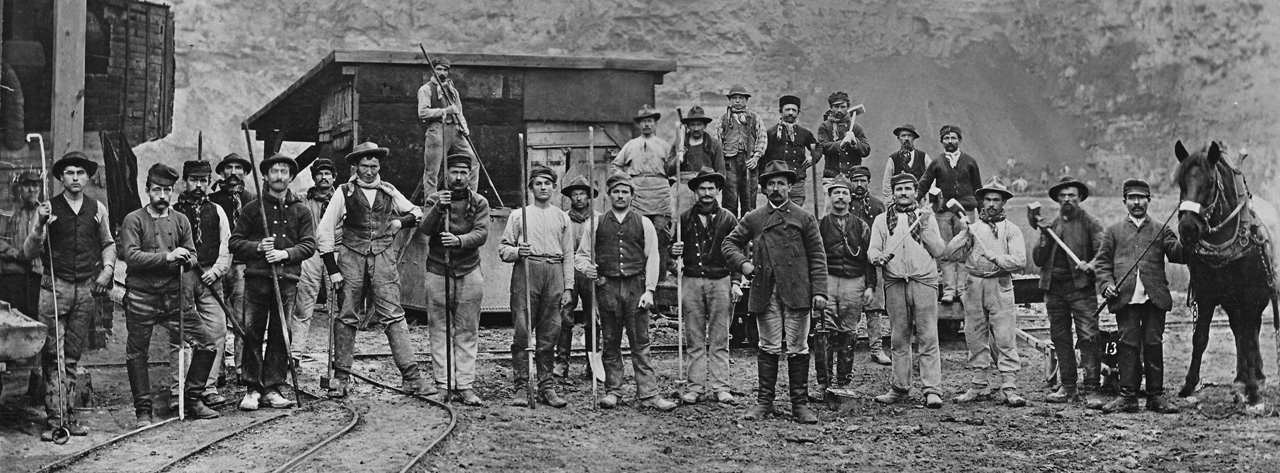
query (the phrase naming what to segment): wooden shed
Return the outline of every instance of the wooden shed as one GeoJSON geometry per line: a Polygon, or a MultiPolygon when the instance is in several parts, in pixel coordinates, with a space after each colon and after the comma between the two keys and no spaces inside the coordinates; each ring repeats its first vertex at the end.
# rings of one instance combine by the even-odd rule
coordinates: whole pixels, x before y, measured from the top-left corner
{"type": "MultiPolygon", "coordinates": [[[[488,243],[482,251],[482,268],[487,287],[503,289],[485,291],[484,309],[490,311],[507,311],[510,265],[499,262],[496,249],[510,211],[521,204],[519,133],[527,134],[529,160],[556,168],[564,178],[583,173],[587,162],[595,165],[597,180],[607,171],[607,156],[633,137],[632,117],[642,105],[654,103],[654,89],[676,66],[675,60],[472,54],[439,54],[452,62],[451,76],[459,92],[475,147],[483,166],[479,189],[494,209],[488,243]],[[588,127],[595,127],[595,155],[588,161],[588,127]]],[[[313,144],[299,159],[304,167],[319,156],[339,162],[355,143],[371,141],[391,150],[391,155],[382,165],[381,177],[420,203],[422,198],[424,126],[417,116],[417,90],[432,77],[428,61],[418,52],[336,50],[247,120],[268,154],[278,151],[283,141],[313,144]]],[[[420,311],[426,307],[422,285],[425,238],[407,240],[401,264],[403,304],[420,311]]],[[[338,165],[340,183],[351,175],[347,166],[338,165]]]]}

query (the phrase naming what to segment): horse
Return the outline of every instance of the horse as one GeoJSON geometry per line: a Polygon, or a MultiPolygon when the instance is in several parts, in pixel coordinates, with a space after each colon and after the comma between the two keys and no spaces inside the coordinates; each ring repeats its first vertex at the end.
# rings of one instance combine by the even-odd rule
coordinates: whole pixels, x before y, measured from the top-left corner
{"type": "Polygon", "coordinates": [[[1265,412],[1265,406],[1258,388],[1265,382],[1259,339],[1263,312],[1268,304],[1275,304],[1276,296],[1272,256],[1274,252],[1266,224],[1275,223],[1261,220],[1253,207],[1266,203],[1250,204],[1250,195],[1242,175],[1227,163],[1220,145],[1216,142],[1192,155],[1179,140],[1174,147],[1178,162],[1175,177],[1181,193],[1177,229],[1190,273],[1190,298],[1197,311],[1194,330],[1192,359],[1179,397],[1188,397],[1194,393],[1200,381],[1200,364],[1209,339],[1210,322],[1216,307],[1222,307],[1227,314],[1236,345],[1236,383],[1243,385],[1243,400],[1250,412],[1265,412]]]}

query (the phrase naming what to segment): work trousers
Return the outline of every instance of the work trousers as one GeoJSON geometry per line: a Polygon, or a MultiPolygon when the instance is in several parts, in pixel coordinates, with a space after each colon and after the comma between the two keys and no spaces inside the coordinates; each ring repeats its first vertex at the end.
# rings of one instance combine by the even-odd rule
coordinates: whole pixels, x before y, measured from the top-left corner
{"type": "Polygon", "coordinates": [[[725,156],[726,178],[726,188],[723,194],[723,206],[740,217],[755,208],[757,194],[759,193],[757,179],[759,167],[766,163],[757,163],[757,169],[747,170],[745,162],[750,156],[740,153],[732,156],[725,156]]]}
{"type": "Polygon", "coordinates": [[[919,281],[898,279],[885,282],[885,298],[891,327],[892,379],[891,385],[894,390],[904,393],[910,391],[913,363],[912,337],[915,337],[923,393],[941,395],[941,367],[937,326],[938,314],[937,287],[919,281]]]}
{"type": "Polygon", "coordinates": [[[1083,386],[1087,389],[1095,389],[1099,387],[1100,367],[1099,321],[1095,316],[1098,307],[1096,292],[1092,286],[1076,290],[1070,280],[1060,281],[1055,279],[1051,281],[1049,289],[1045,296],[1045,304],[1050,326],[1050,338],[1054,346],[1059,365],[1059,380],[1062,387],[1076,387],[1079,380],[1076,349],[1080,351],[1079,361],[1084,371],[1083,386]],[[1074,344],[1072,331],[1073,324],[1075,335],[1074,344]]]}
{"type": "Polygon", "coordinates": [[[530,374],[528,365],[529,319],[532,306],[533,328],[535,335],[535,362],[537,366],[537,382],[539,390],[556,387],[552,375],[556,346],[560,339],[561,323],[561,300],[564,290],[563,268],[560,263],[553,263],[525,258],[515,263],[511,279],[510,305],[512,309],[512,321],[515,333],[511,347],[513,382],[517,389],[526,387],[530,374]],[[531,284],[526,284],[524,268],[527,264],[531,284]],[[528,293],[528,305],[526,305],[526,289],[528,293]]]}
{"type": "MultiPolygon", "coordinates": [[[[966,281],[966,272],[963,262],[946,260],[939,256],[937,261],[941,274],[942,293],[957,296],[965,291],[963,286],[966,281]]],[[[974,210],[968,210],[966,218],[948,210],[934,213],[942,241],[949,242],[957,234],[966,228],[959,222],[963,217],[971,221],[976,214],[974,210]]]]}
{"type": "Polygon", "coordinates": [[[973,371],[971,383],[979,388],[988,386],[986,370],[994,364],[1001,374],[1001,389],[1013,389],[1017,388],[1016,375],[1020,368],[1020,360],[1017,350],[1017,328],[1012,279],[1009,275],[993,277],[978,277],[970,275],[964,304],[965,314],[965,338],[968,348],[968,367],[973,371]]]}
{"type": "Polygon", "coordinates": [[[808,339],[811,322],[811,312],[809,308],[795,309],[789,308],[780,300],[779,288],[775,287],[765,311],[756,315],[756,320],[759,336],[759,350],[771,355],[781,355],[783,351],[783,344],[785,341],[787,356],[809,354],[808,339]]]}
{"type": "Polygon", "coordinates": [[[689,277],[685,276],[682,285],[682,303],[685,343],[689,358],[687,392],[729,392],[730,359],[728,338],[732,307],[730,299],[731,282],[729,277],[714,278],[689,277]]]}
{"type": "Polygon", "coordinates": [[[338,251],[338,266],[344,280],[341,315],[339,321],[348,325],[359,327],[368,323],[375,315],[379,324],[389,326],[405,318],[405,312],[401,304],[401,297],[399,275],[397,263],[400,252],[396,247],[391,247],[378,254],[367,256],[341,246],[338,251]],[[372,313],[361,318],[361,314],[367,307],[372,313]]]}
{"type": "Polygon", "coordinates": [[[629,342],[638,398],[642,400],[658,395],[658,387],[649,354],[651,340],[649,329],[650,318],[648,311],[639,308],[639,299],[645,293],[644,274],[618,278],[612,277],[604,278],[597,290],[598,304],[601,321],[603,346],[602,360],[605,370],[605,393],[621,396],[624,374],[621,350],[621,339],[625,329],[629,342]]]}
{"type": "Polygon", "coordinates": [[[572,333],[575,323],[574,312],[580,300],[584,318],[584,346],[588,351],[600,348],[592,346],[595,335],[591,330],[593,313],[592,286],[594,282],[580,272],[575,271],[574,290],[570,304],[561,308],[561,330],[556,352],[556,362],[567,365],[570,358],[573,337],[572,333]]]}
{"type": "MultiPolygon", "coordinates": [[[[207,320],[190,307],[181,315],[184,319],[179,334],[179,296],[178,292],[153,293],[131,287],[126,293],[125,300],[127,337],[126,342],[126,359],[131,365],[131,369],[145,369],[149,361],[149,350],[154,331],[157,326],[168,331],[171,345],[179,339],[196,351],[215,352],[217,335],[212,328],[213,320],[207,320]]],[[[150,395],[151,386],[147,384],[134,393],[134,406],[136,412],[151,412],[152,401],[150,395]]],[[[225,334],[225,319],[221,319],[221,332],[225,334]]],[[[192,273],[184,272],[183,278],[188,279],[192,273]]],[[[176,371],[176,361],[171,361],[171,367],[176,371]]],[[[131,377],[138,374],[130,373],[131,377]]]]}
{"type": "MultiPolygon", "coordinates": [[[[839,333],[851,336],[856,335],[856,330],[866,304],[866,281],[865,276],[850,278],[828,275],[828,290],[829,304],[815,323],[814,331],[820,333],[839,333]]],[[[868,337],[874,347],[878,347],[883,336],[883,330],[880,317],[868,317],[868,337]]]]}
{"type": "MultiPolygon", "coordinates": [[[[289,362],[289,356],[284,316],[278,310],[271,278],[246,276],[245,336],[243,349],[242,380],[249,390],[263,393],[278,388],[285,383],[289,362]]],[[[296,282],[278,278],[284,314],[290,313],[296,293],[296,282]]]]}
{"type": "Polygon", "coordinates": [[[469,187],[470,191],[477,191],[480,173],[482,172],[478,159],[467,138],[463,135],[461,127],[454,123],[445,123],[441,121],[434,121],[426,124],[424,136],[424,159],[423,194],[428,195],[435,192],[442,181],[445,171],[442,166],[448,156],[465,156],[470,158],[472,162],[469,187]]]}
{"type": "Polygon", "coordinates": [[[458,390],[471,389],[476,378],[476,358],[478,347],[479,320],[484,288],[484,278],[478,268],[463,276],[450,278],[449,296],[454,307],[451,328],[452,341],[448,341],[446,307],[445,276],[428,272],[426,278],[428,323],[434,382],[441,388],[448,388],[449,369],[447,347],[452,346],[452,358],[453,388],[458,390]]]}
{"type": "MultiPolygon", "coordinates": [[[[220,351],[225,344],[228,335],[226,314],[215,298],[216,294],[202,283],[196,272],[185,272],[184,277],[187,317],[187,321],[196,321],[199,330],[207,334],[212,343],[204,351],[220,351]]],[[[185,347],[176,331],[170,331],[169,341],[170,345],[169,352],[170,369],[174,376],[170,391],[175,395],[182,387],[185,377],[179,377],[178,350],[182,349],[186,351],[185,361],[189,366],[191,347],[185,347]]],[[[202,394],[212,394],[217,392],[217,378],[212,370],[202,394]]],[[[182,366],[183,371],[188,367],[182,366]]]]}
{"type": "Polygon", "coordinates": [[[69,414],[72,406],[70,395],[75,392],[78,379],[77,374],[78,361],[85,350],[89,339],[91,320],[97,305],[92,294],[93,278],[78,282],[69,281],[54,277],[43,277],[38,301],[39,321],[48,327],[40,358],[41,370],[45,385],[45,409],[50,419],[58,417],[59,396],[63,396],[69,414]],[[61,326],[63,345],[65,386],[61,390],[59,385],[57,355],[57,333],[55,329],[54,291],[50,288],[56,288],[57,298],[57,324],[61,326]]]}
{"type": "Polygon", "coordinates": [[[1117,326],[1121,346],[1119,351],[1120,379],[1120,396],[1134,398],[1140,381],[1145,378],[1145,390],[1148,398],[1161,396],[1164,392],[1163,379],[1164,369],[1162,344],[1167,312],[1148,302],[1140,304],[1127,304],[1116,313],[1117,326]]]}
{"type": "MultiPolygon", "coordinates": [[[[236,320],[242,327],[244,319],[243,315],[245,306],[244,295],[244,273],[245,265],[241,263],[233,263],[228,271],[222,277],[222,289],[220,293],[227,308],[227,318],[236,320]]],[[[224,349],[218,351],[210,377],[216,381],[224,367],[233,369],[240,365],[243,340],[238,339],[233,332],[227,332],[224,349]]]]}
{"type": "Polygon", "coordinates": [[[30,272],[19,274],[0,274],[0,287],[4,287],[4,293],[0,299],[10,303],[12,307],[27,317],[34,319],[39,318],[40,285],[40,275],[30,272]]]}
{"type": "MultiPolygon", "coordinates": [[[[327,286],[327,272],[318,252],[302,262],[293,309],[290,311],[289,324],[289,331],[291,335],[291,357],[295,360],[301,360],[308,337],[311,321],[319,293],[327,286]]],[[[332,317],[336,314],[328,314],[332,317]]]]}

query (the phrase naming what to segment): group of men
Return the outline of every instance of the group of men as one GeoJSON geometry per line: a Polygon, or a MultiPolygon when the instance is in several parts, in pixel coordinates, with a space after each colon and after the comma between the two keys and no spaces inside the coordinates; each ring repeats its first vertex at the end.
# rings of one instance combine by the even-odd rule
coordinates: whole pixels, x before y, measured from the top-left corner
{"type": "MultiPolygon", "coordinates": [[[[943,405],[937,327],[938,304],[964,301],[971,387],[953,400],[966,403],[992,396],[1013,408],[1027,403],[1017,390],[1018,357],[1011,277],[1027,264],[1023,234],[1003,213],[1012,194],[995,179],[982,186],[976,159],[959,150],[963,132],[951,124],[939,130],[944,155],[934,160],[914,146],[919,134],[911,124],[892,130],[902,147],[890,155],[882,182],[886,202],[870,193],[869,145],[845,92],[832,93],[817,135],[797,123],[802,101],[790,94],[779,99],[779,122],[771,127],[747,105],[751,94],[734,85],[725,115],[713,120],[698,106],[684,116],[676,147],[655,135],[660,113],[647,106],[633,118],[641,134],[621,147],[602,189],[580,175],[561,186],[557,172],[539,164],[529,169],[525,207],[513,212],[498,247],[501,261],[514,263],[510,290],[513,322],[511,403],[537,402],[564,408],[555,378],[567,376],[575,306],[598,310],[600,333],[587,333],[587,344],[601,343],[604,389],[597,405],[612,409],[625,398],[621,338],[628,336],[638,404],[666,411],[679,405],[661,396],[649,353],[650,315],[659,281],[677,274],[690,364],[680,401],[737,404],[729,385],[729,328],[734,306],[750,285],[747,307],[759,329],[757,400],[745,416],[754,420],[772,414],[784,352],[792,417],[805,424],[819,421],[807,403],[851,384],[859,323],[866,322],[872,362],[893,366],[889,391],[874,400],[890,404],[906,399],[912,387],[913,360],[918,360],[925,406],[943,405]],[[824,158],[828,212],[804,210],[804,174],[824,158]],[[689,210],[676,210],[671,198],[683,184],[696,196],[689,210]],[[604,190],[608,209],[596,212],[591,203],[604,190]],[[566,211],[552,204],[557,190],[571,202],[566,211]],[[818,391],[809,391],[810,361],[816,367],[818,391]],[[993,391],[986,372],[994,366],[1001,376],[993,391]],[[888,355],[881,339],[891,333],[888,355]]],[[[477,169],[453,85],[432,80],[419,91],[419,115],[428,125],[424,204],[418,207],[378,174],[392,152],[373,143],[358,143],[345,158],[353,178],[337,186],[334,162],[320,158],[309,166],[315,186],[300,197],[288,189],[300,169],[292,157],[277,154],[261,162],[262,196],[244,190],[252,164],[232,153],[218,164],[219,190],[210,193],[212,170],[206,161],[187,161],[181,172],[158,163],[146,173],[147,205],[126,216],[119,231],[119,256],[126,266],[127,367],[139,428],[153,422],[147,348],[156,325],[168,330],[175,350],[185,343],[192,352],[181,381],[185,413],[196,418],[217,418],[219,369],[236,368],[247,388],[240,409],[293,406],[281,390],[289,368],[299,362],[318,296],[341,307],[332,323],[331,397],[348,396],[356,332],[373,324],[383,328],[406,390],[475,406],[484,404],[475,388],[480,306],[484,290],[479,251],[488,239],[489,205],[476,191],[477,169]],[[397,234],[414,230],[428,240],[426,287],[432,372],[430,381],[419,372],[400,299],[397,234]],[[232,344],[238,356],[222,360],[232,344]]],[[[1170,301],[1162,264],[1181,261],[1181,248],[1170,230],[1145,216],[1151,191],[1144,181],[1126,181],[1123,192],[1130,217],[1106,229],[1078,206],[1090,193],[1083,183],[1067,179],[1048,193],[1063,209],[1053,223],[1034,222],[1042,232],[1031,256],[1042,271],[1053,341],[1061,358],[1061,388],[1045,400],[1064,403],[1078,398],[1075,348],[1080,350],[1085,393],[1097,394],[1099,354],[1096,293],[1104,294],[1120,322],[1121,395],[1108,403],[1091,396],[1091,405],[1109,412],[1137,410],[1136,388],[1145,373],[1148,410],[1177,412],[1162,396],[1161,332],[1170,301]],[[1134,251],[1153,237],[1156,251],[1134,251]]],[[[62,406],[73,388],[93,295],[112,288],[117,252],[105,206],[82,192],[98,166],[81,152],[70,152],[53,164],[51,178],[62,183],[63,192],[40,203],[38,175],[21,174],[15,193],[19,203],[0,230],[0,271],[16,305],[64,328],[63,382],[57,382],[56,339],[52,330],[42,357],[50,427],[67,427],[74,436],[86,432],[62,406]]],[[[436,75],[447,80],[449,65],[441,61],[436,75]]]]}

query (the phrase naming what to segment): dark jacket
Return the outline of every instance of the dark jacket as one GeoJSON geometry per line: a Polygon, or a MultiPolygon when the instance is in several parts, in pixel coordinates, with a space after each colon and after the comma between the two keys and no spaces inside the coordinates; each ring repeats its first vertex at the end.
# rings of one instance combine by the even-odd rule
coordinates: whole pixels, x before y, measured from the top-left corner
{"type": "Polygon", "coordinates": [[[467,191],[465,199],[459,199],[459,193],[454,191],[454,198],[450,206],[449,218],[447,231],[459,237],[461,243],[461,247],[446,249],[440,245],[439,234],[446,231],[443,213],[439,207],[435,195],[429,196],[424,204],[425,214],[418,227],[418,231],[429,238],[429,250],[426,265],[427,272],[443,276],[449,268],[445,263],[445,251],[449,252],[453,277],[461,277],[479,268],[479,249],[486,243],[488,235],[489,207],[487,199],[475,192],[467,191]]]}
{"type": "MultiPolygon", "coordinates": [[[[1075,218],[1067,219],[1060,215],[1049,226],[1082,261],[1090,261],[1094,259],[1101,245],[1103,228],[1098,220],[1083,209],[1079,209],[1075,218]]],[[[1076,269],[1075,266],[1046,232],[1042,230],[1038,242],[1032,252],[1032,262],[1040,268],[1039,288],[1049,290],[1053,281],[1053,265],[1057,258],[1067,259],[1072,276],[1072,288],[1076,290],[1093,287],[1095,280],[1094,274],[1076,269]]]]}
{"type": "Polygon", "coordinates": [[[182,213],[170,208],[166,217],[157,218],[150,215],[149,207],[145,206],[127,214],[121,225],[120,232],[121,243],[120,256],[128,266],[126,285],[129,289],[155,294],[177,291],[179,287],[178,276],[178,264],[167,261],[166,255],[180,246],[186,248],[194,254],[196,250],[190,222],[182,213]]]}
{"type": "Polygon", "coordinates": [[[934,211],[945,211],[945,202],[954,198],[967,210],[972,210],[977,208],[976,190],[981,187],[982,183],[979,167],[975,159],[966,153],[961,152],[954,169],[950,164],[945,154],[938,156],[929,164],[921,181],[920,186],[921,192],[927,193],[935,183],[941,191],[941,197],[935,201],[934,211]]]}
{"type": "Polygon", "coordinates": [[[870,267],[866,252],[870,242],[870,224],[852,214],[845,214],[843,227],[837,225],[837,216],[829,214],[820,219],[819,226],[827,259],[828,273],[832,276],[847,278],[856,278],[866,276],[870,267]]]}
{"type": "Polygon", "coordinates": [[[788,200],[777,210],[769,202],[744,216],[722,244],[722,249],[730,267],[740,269],[749,259],[756,266],[748,307],[749,312],[760,313],[766,309],[774,291],[778,291],[782,303],[789,309],[809,309],[813,295],[827,295],[827,264],[817,221],[814,216],[788,200]],[[747,244],[754,242],[751,258],[746,255],[747,244]]]}
{"type": "Polygon", "coordinates": [[[849,121],[836,122],[828,118],[819,126],[816,137],[818,144],[823,156],[827,160],[824,169],[824,177],[834,177],[838,174],[847,174],[848,170],[854,166],[861,165],[864,158],[871,153],[871,147],[861,126],[849,121]],[[846,132],[850,129],[850,124],[857,140],[846,145],[841,142],[846,132]]]}
{"type": "Polygon", "coordinates": [[[232,253],[245,262],[245,277],[271,277],[271,270],[263,252],[258,251],[257,244],[267,236],[262,225],[263,202],[265,202],[267,219],[271,229],[271,235],[275,237],[275,248],[288,252],[288,258],[283,262],[277,264],[277,275],[281,280],[298,281],[301,262],[312,256],[316,250],[315,226],[313,217],[301,198],[288,190],[283,203],[268,192],[262,199],[256,199],[243,205],[229,243],[232,253]]]}
{"type": "MultiPolygon", "coordinates": [[[[684,159],[679,166],[680,172],[697,172],[703,167],[711,167],[718,173],[725,174],[725,166],[722,146],[719,140],[712,138],[709,134],[704,132],[702,143],[695,146],[689,144],[689,139],[687,135],[683,138],[686,149],[684,159]]],[[[672,145],[669,162],[674,163],[679,146],[672,145]]]]}
{"type": "Polygon", "coordinates": [[[736,278],[739,273],[736,267],[731,268],[725,258],[722,246],[723,241],[737,225],[738,220],[731,212],[723,208],[718,208],[716,213],[708,219],[708,223],[705,227],[697,214],[696,207],[681,214],[681,239],[685,247],[681,258],[684,264],[682,271],[684,276],[717,279],[732,275],[736,278]]]}
{"type": "MultiPolygon", "coordinates": [[[[797,181],[804,181],[808,170],[804,163],[807,158],[805,149],[812,149],[816,152],[817,141],[812,132],[799,124],[795,124],[793,140],[789,141],[784,131],[780,137],[779,133],[782,129],[782,122],[766,129],[767,133],[766,137],[767,141],[766,149],[763,158],[762,164],[773,161],[784,161],[797,175],[797,181]]],[[[819,158],[815,154],[814,159],[819,158]]]]}
{"type": "Polygon", "coordinates": [[[1140,227],[1134,225],[1127,215],[1123,220],[1112,225],[1103,232],[1101,246],[1093,263],[1096,269],[1098,293],[1102,293],[1108,287],[1118,285],[1118,295],[1107,302],[1110,312],[1116,313],[1133,299],[1137,278],[1133,275],[1118,282],[1136,263],[1139,267],[1135,272],[1141,279],[1145,291],[1151,303],[1161,310],[1168,311],[1173,307],[1165,271],[1165,260],[1180,264],[1184,262],[1182,246],[1177,237],[1167,226],[1153,221],[1148,215],[1140,227]],[[1143,253],[1154,237],[1155,243],[1143,253]]]}

